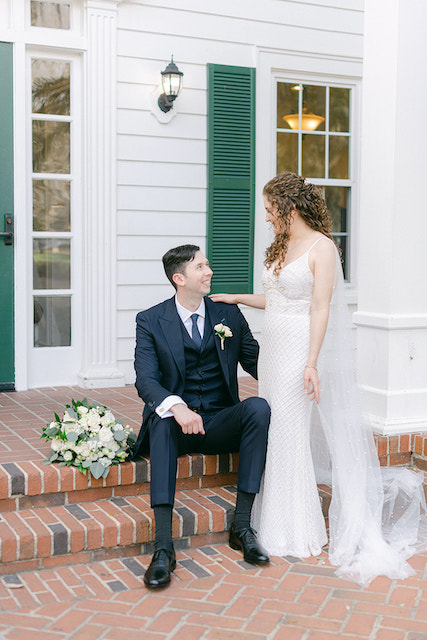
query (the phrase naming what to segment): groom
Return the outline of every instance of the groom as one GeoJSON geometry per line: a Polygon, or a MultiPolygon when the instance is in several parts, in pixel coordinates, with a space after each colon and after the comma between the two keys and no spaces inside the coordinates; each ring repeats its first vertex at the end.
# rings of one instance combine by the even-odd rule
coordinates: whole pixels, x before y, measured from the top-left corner
{"type": "Polygon", "coordinates": [[[269,563],[269,559],[261,549],[250,526],[251,510],[255,495],[259,490],[265,459],[270,410],[264,399],[253,397],[240,402],[238,397],[237,362],[255,378],[259,346],[237,306],[214,302],[207,297],[210,291],[212,271],[206,258],[196,245],[184,245],[170,250],[162,257],[166,274],[176,291],[176,296],[137,315],[135,362],[137,391],[144,402],[143,422],[134,452],[134,457],[149,444],[151,471],[151,499],[155,520],[154,555],[143,579],[147,587],[154,588],[168,584],[176,563],[172,539],[172,514],[176,482],[177,456],[188,453],[218,454],[239,451],[238,485],[236,509],[229,542],[232,548],[242,550],[246,561],[257,564],[269,563]]]}

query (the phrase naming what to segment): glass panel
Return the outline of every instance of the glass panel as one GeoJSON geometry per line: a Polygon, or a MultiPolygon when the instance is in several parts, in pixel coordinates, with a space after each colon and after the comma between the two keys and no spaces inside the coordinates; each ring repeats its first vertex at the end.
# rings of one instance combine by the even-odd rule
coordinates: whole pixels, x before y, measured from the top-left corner
{"type": "Polygon", "coordinates": [[[297,173],[298,171],[298,133],[277,133],[277,173],[285,171],[291,171],[297,173]]]}
{"type": "Polygon", "coordinates": [[[330,88],[329,126],[329,131],[342,132],[349,132],[349,110],[350,90],[343,88],[330,88]]]}
{"type": "Polygon", "coordinates": [[[329,136],[329,178],[344,179],[348,179],[349,175],[349,138],[347,137],[329,136]]]}
{"type": "Polygon", "coordinates": [[[33,231],[70,231],[70,183],[62,180],[33,180],[33,231]]]}
{"type": "Polygon", "coordinates": [[[332,218],[333,230],[334,233],[347,232],[348,203],[349,189],[345,187],[325,187],[325,199],[332,218]]]}
{"type": "Polygon", "coordinates": [[[33,171],[37,173],[70,173],[70,124],[64,122],[42,121],[35,120],[33,123],[33,171]]]}
{"type": "Polygon", "coordinates": [[[32,109],[33,113],[40,113],[66,115],[70,115],[70,63],[43,59],[32,59],[32,109]]]}
{"type": "Polygon", "coordinates": [[[323,136],[304,134],[302,137],[302,174],[307,177],[314,178],[323,178],[325,175],[325,137],[323,136]]]}
{"type": "Polygon", "coordinates": [[[303,104],[302,127],[303,130],[312,130],[325,131],[325,103],[326,89],[325,87],[304,85],[303,90],[303,104]]]}
{"type": "Polygon", "coordinates": [[[341,251],[342,267],[343,271],[344,279],[348,281],[349,277],[348,276],[348,253],[347,249],[348,245],[348,235],[342,236],[334,236],[334,240],[341,251]]]}
{"type": "Polygon", "coordinates": [[[71,346],[71,296],[34,296],[34,347],[44,347],[67,346],[71,346]]]}
{"type": "Polygon", "coordinates": [[[33,285],[34,289],[70,289],[70,240],[66,239],[42,239],[38,238],[33,240],[33,285]]]}
{"type": "Polygon", "coordinates": [[[279,82],[277,85],[277,128],[294,129],[298,129],[298,109],[299,93],[301,85],[296,85],[293,83],[283,83],[279,82]],[[289,115],[293,115],[293,118],[289,118],[289,122],[283,119],[289,115]]]}
{"type": "Polygon", "coordinates": [[[65,3],[51,2],[31,0],[31,26],[64,29],[70,29],[70,3],[65,3]]]}

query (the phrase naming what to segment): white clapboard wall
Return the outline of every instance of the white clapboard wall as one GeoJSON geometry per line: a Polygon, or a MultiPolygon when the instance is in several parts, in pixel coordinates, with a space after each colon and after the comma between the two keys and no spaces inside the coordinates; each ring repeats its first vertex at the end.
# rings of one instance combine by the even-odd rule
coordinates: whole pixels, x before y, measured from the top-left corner
{"type": "MultiPolygon", "coordinates": [[[[173,291],[162,272],[161,256],[170,247],[189,242],[205,247],[206,223],[206,159],[207,63],[256,67],[260,49],[292,52],[296,67],[285,69],[291,73],[299,69],[299,58],[326,57],[354,60],[362,57],[363,0],[217,0],[211,3],[204,0],[136,0],[120,3],[118,9],[118,263],[118,360],[127,382],[134,382],[133,357],[136,313],[172,295],[173,291]],[[171,54],[184,75],[182,92],[176,102],[177,115],[167,124],[160,123],[152,113],[152,95],[160,84],[160,72],[169,62],[171,54]]],[[[272,113],[257,110],[257,127],[260,117],[274,126],[272,113]]]]}

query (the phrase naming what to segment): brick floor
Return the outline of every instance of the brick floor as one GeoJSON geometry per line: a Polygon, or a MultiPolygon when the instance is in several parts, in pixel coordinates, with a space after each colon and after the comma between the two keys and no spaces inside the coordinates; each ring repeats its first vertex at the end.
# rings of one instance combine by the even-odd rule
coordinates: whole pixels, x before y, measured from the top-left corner
{"type": "Polygon", "coordinates": [[[427,640],[427,554],[417,556],[410,562],[418,568],[416,575],[406,582],[379,577],[366,589],[335,577],[325,553],[316,559],[299,560],[273,557],[270,567],[258,568],[243,562],[241,555],[224,544],[177,552],[177,567],[169,587],[151,592],[143,586],[142,577],[150,557],[126,558],[7,576],[0,578],[0,639],[5,640],[98,640],[289,640],[427,640]]]}

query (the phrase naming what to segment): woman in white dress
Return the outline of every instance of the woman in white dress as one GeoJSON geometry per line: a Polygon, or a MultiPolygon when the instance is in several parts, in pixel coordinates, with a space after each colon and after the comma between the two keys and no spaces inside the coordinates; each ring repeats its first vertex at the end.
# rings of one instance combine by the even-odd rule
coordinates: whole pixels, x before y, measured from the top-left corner
{"type": "Polygon", "coordinates": [[[259,364],[259,395],[270,403],[271,419],[264,478],[253,508],[253,525],[264,548],[272,555],[303,557],[320,554],[328,540],[317,488],[318,481],[332,485],[332,499],[329,514],[330,536],[329,552],[331,564],[338,566],[337,574],[366,585],[377,575],[384,574],[392,578],[402,578],[414,573],[406,559],[425,544],[427,530],[422,475],[406,470],[380,470],[372,433],[362,422],[351,350],[350,324],[344,297],[344,287],[340,257],[332,238],[330,217],[320,189],[295,173],[285,172],[268,181],[263,190],[267,222],[271,223],[275,237],[266,254],[263,282],[264,294],[213,294],[212,299],[265,309],[259,364]]]}

